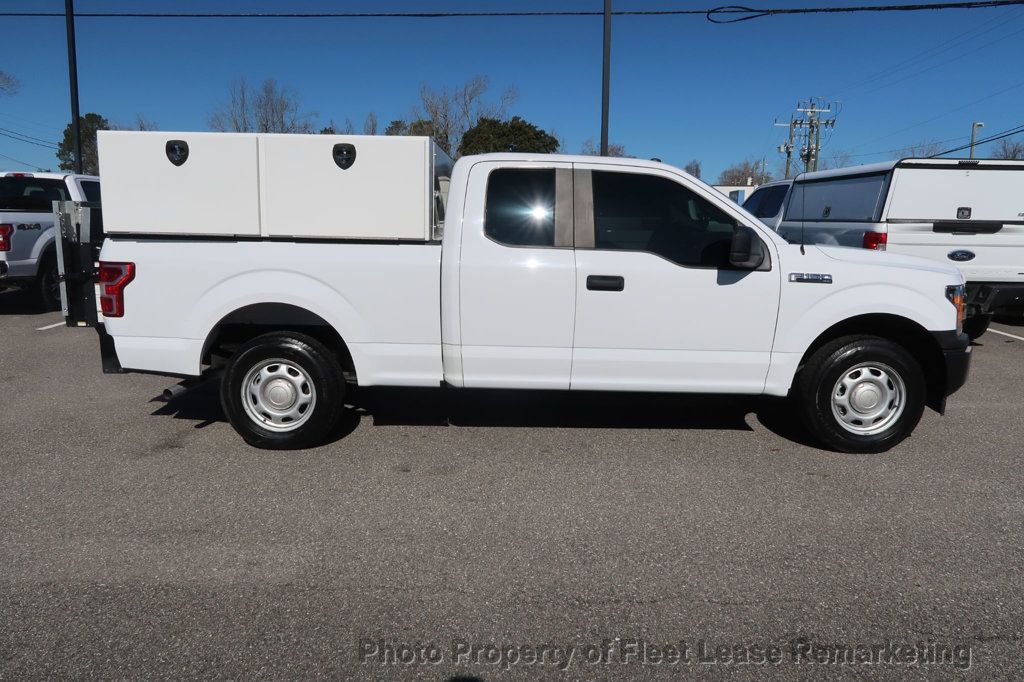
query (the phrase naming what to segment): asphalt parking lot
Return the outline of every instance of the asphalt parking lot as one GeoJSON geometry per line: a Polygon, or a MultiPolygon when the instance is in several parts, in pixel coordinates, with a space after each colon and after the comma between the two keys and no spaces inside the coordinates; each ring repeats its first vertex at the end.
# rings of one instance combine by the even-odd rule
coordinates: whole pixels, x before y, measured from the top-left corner
{"type": "Polygon", "coordinates": [[[1024,480],[1022,476],[1024,337],[1024,327],[999,324],[976,345],[972,376],[941,417],[929,411],[913,437],[886,456],[854,456],[823,452],[803,443],[776,406],[753,400],[700,400],[641,396],[606,399],[482,394],[443,410],[437,394],[398,394],[350,423],[348,435],[317,450],[285,453],[251,450],[224,421],[213,391],[202,389],[168,404],[153,400],[172,380],[146,375],[103,376],[94,333],[61,327],[59,313],[36,314],[18,295],[0,294],[0,439],[3,473],[0,489],[0,677],[418,677],[559,675],[575,678],[684,674],[941,676],[1007,679],[1021,676],[1024,621],[1024,480]],[[950,647],[948,661],[812,662],[813,652],[875,646],[879,656],[919,644],[950,647]],[[664,652],[687,641],[690,662],[620,660],[637,639],[664,652]],[[778,665],[735,662],[759,647],[784,651],[778,665]],[[416,645],[434,644],[443,660],[407,662],[416,645]],[[729,646],[729,661],[699,659],[701,641],[706,650],[729,646]]]}

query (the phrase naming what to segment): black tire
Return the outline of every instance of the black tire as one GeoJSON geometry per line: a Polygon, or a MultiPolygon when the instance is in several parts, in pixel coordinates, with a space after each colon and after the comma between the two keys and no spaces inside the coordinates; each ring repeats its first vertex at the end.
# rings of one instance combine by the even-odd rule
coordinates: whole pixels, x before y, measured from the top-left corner
{"type": "Polygon", "coordinates": [[[43,311],[49,311],[61,310],[61,304],[59,286],[59,275],[56,256],[51,252],[44,255],[41,259],[34,284],[35,294],[38,304],[43,311]]]}
{"type": "Polygon", "coordinates": [[[991,315],[983,314],[979,314],[965,319],[963,323],[963,332],[967,334],[972,341],[978,339],[988,330],[992,317],[991,315]]]}
{"type": "Polygon", "coordinates": [[[905,348],[891,341],[871,336],[849,336],[832,341],[816,351],[800,371],[795,384],[795,399],[804,424],[815,438],[833,450],[851,453],[877,453],[887,451],[908,437],[920,421],[926,401],[926,383],[922,367],[905,348]],[[854,395],[861,396],[862,403],[882,399],[881,415],[872,421],[870,413],[864,420],[858,418],[865,413],[855,411],[854,395]],[[847,388],[838,383],[843,376],[854,386],[846,396],[847,388]],[[844,396],[849,408],[833,404],[834,391],[838,402],[842,402],[844,396]],[[901,394],[901,400],[885,398],[901,394]]]}
{"type": "Polygon", "coordinates": [[[248,444],[265,449],[302,449],[322,444],[337,424],[343,411],[346,386],[338,358],[319,341],[305,334],[294,332],[273,332],[256,337],[242,346],[227,362],[221,385],[221,401],[223,409],[231,424],[248,444]],[[279,395],[287,410],[312,396],[308,408],[291,423],[271,423],[287,418],[272,410],[273,395],[279,395]],[[251,372],[256,373],[247,384],[248,408],[243,397],[243,386],[251,372]],[[278,394],[269,394],[271,382],[278,382],[278,394]],[[260,378],[262,372],[276,372],[279,376],[260,378]],[[287,373],[293,370],[299,372],[294,378],[287,373]],[[255,390],[260,386],[266,386],[266,390],[255,390]]]}

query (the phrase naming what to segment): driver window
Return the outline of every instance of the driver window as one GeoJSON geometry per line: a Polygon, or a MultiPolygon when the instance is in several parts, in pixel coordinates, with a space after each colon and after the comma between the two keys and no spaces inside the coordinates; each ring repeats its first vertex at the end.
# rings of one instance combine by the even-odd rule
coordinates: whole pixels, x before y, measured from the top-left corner
{"type": "Polygon", "coordinates": [[[725,213],[687,188],[665,177],[635,173],[594,171],[592,175],[595,234],[595,249],[645,251],[658,255],[683,266],[716,268],[727,266],[731,237],[737,223],[725,213]]]}

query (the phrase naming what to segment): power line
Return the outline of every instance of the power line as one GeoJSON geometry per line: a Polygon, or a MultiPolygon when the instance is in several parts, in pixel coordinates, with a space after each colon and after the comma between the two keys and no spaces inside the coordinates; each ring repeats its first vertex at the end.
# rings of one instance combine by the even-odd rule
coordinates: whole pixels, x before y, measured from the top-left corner
{"type": "Polygon", "coordinates": [[[1024,124],[976,141],[972,144],[968,144],[931,155],[930,159],[966,149],[971,147],[996,141],[1024,132],[1024,124]]]}
{"type": "MultiPolygon", "coordinates": [[[[611,14],[615,16],[671,16],[704,15],[707,20],[720,24],[735,23],[769,16],[879,12],[900,12],[959,9],[980,9],[1024,5],[1024,0],[980,0],[978,1],[802,8],[773,8],[757,9],[744,6],[733,5],[704,9],[655,10],[615,10],[611,14]]],[[[558,10],[548,11],[513,11],[480,11],[394,12],[214,12],[208,13],[184,12],[76,12],[76,17],[97,18],[249,18],[257,19],[270,18],[296,19],[327,18],[404,18],[427,19],[514,17],[580,17],[603,16],[603,11],[558,10]]],[[[64,17],[64,12],[0,12],[1,17],[64,17]]]]}
{"type": "Polygon", "coordinates": [[[31,144],[50,149],[58,149],[58,146],[51,143],[38,142],[26,139],[24,139],[8,133],[0,131],[0,136],[6,137],[21,142],[31,144]]]}
{"type": "Polygon", "coordinates": [[[34,164],[28,163],[15,158],[4,154],[0,154],[0,158],[4,158],[14,162],[20,165],[39,171],[43,171],[43,168],[34,164]]]}
{"type": "Polygon", "coordinates": [[[55,147],[57,146],[52,141],[36,137],[16,131],[0,127],[0,131],[12,134],[24,138],[28,138],[24,141],[34,141],[54,146],[55,147]]]}

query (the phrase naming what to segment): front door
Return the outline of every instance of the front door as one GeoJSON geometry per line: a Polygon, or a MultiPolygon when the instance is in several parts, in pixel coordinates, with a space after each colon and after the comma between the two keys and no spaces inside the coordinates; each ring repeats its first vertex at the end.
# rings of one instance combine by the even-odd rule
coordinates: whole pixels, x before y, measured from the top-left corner
{"type": "Polygon", "coordinates": [[[575,164],[576,318],[571,383],[572,389],[762,393],[769,365],[779,303],[780,274],[771,240],[763,239],[772,261],[756,271],[733,270],[728,263],[729,241],[741,215],[724,209],[725,198],[715,198],[707,188],[659,169],[583,164],[575,164]]]}

